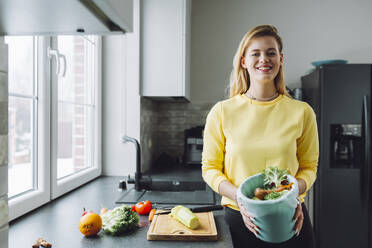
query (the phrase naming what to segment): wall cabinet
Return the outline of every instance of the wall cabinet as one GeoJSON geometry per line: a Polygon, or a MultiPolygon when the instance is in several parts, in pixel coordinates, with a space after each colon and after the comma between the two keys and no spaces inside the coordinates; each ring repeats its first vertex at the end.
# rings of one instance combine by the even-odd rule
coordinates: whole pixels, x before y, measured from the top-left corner
{"type": "Polygon", "coordinates": [[[142,96],[158,98],[164,98],[173,97],[190,99],[190,39],[191,17],[191,0],[143,0],[141,3],[141,92],[142,96]]]}

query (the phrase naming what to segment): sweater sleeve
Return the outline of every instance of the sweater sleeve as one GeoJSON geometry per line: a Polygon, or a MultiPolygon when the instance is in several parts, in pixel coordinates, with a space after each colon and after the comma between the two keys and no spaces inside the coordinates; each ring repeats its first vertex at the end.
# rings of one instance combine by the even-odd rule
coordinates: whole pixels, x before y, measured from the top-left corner
{"type": "Polygon", "coordinates": [[[316,116],[312,108],[307,104],[304,113],[304,118],[303,123],[302,134],[297,140],[297,156],[299,163],[299,168],[296,175],[296,178],[302,178],[306,183],[306,189],[305,193],[311,188],[315,181],[316,177],[318,161],[319,153],[319,145],[317,125],[316,120],[316,116]]]}
{"type": "Polygon", "coordinates": [[[225,148],[225,137],[223,132],[222,123],[222,108],[221,103],[217,103],[211,110],[208,115],[206,121],[204,132],[203,142],[202,163],[202,176],[205,181],[215,192],[219,193],[218,189],[221,182],[228,179],[223,172],[223,168],[225,148]]]}

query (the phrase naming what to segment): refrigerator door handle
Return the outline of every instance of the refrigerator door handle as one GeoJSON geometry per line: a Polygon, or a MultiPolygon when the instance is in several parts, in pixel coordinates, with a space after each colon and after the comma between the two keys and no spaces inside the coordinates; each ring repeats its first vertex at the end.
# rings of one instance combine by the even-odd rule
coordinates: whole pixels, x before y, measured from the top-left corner
{"type": "Polygon", "coordinates": [[[370,125],[368,96],[364,94],[363,101],[363,109],[362,126],[364,130],[361,132],[364,132],[364,167],[362,171],[362,175],[360,176],[365,177],[361,180],[365,182],[362,185],[362,192],[365,192],[366,196],[365,194],[366,203],[369,204],[370,198],[370,125]]]}

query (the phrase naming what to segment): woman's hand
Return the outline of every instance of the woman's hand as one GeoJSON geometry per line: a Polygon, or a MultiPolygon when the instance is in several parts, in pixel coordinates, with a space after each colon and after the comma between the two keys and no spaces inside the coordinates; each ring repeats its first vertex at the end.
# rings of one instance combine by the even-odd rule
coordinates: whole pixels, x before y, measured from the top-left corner
{"type": "Polygon", "coordinates": [[[225,180],[220,183],[219,190],[219,194],[227,197],[235,201],[238,205],[240,209],[240,212],[242,216],[245,226],[253,233],[257,236],[259,232],[259,227],[257,226],[253,223],[254,219],[254,218],[240,203],[237,199],[237,192],[238,188],[226,180],[225,180]]]}
{"type": "Polygon", "coordinates": [[[233,200],[238,203],[242,217],[246,227],[257,236],[259,231],[259,228],[251,221],[255,219],[254,218],[251,214],[249,214],[243,206],[238,202],[237,197],[237,192],[238,188],[226,180],[225,180],[220,183],[219,190],[219,194],[227,197],[233,200]]]}
{"type": "MultiPolygon", "coordinates": [[[[302,209],[301,203],[298,199],[298,203],[295,214],[293,218],[295,220],[297,220],[295,225],[294,228],[295,231],[297,236],[298,236],[302,228],[303,224],[304,217],[302,209]]],[[[307,187],[306,183],[303,179],[299,178],[296,178],[298,183],[299,191],[299,195],[303,194],[305,191],[307,187]]]]}
{"type": "Polygon", "coordinates": [[[294,225],[295,234],[298,236],[301,230],[303,225],[304,217],[301,204],[300,201],[297,206],[295,214],[293,218],[295,221],[296,219],[295,227],[294,225]]]}
{"type": "Polygon", "coordinates": [[[253,223],[254,219],[254,218],[238,201],[239,209],[240,207],[240,212],[242,216],[245,226],[253,233],[254,233],[256,237],[259,233],[259,229],[258,226],[253,223]]]}

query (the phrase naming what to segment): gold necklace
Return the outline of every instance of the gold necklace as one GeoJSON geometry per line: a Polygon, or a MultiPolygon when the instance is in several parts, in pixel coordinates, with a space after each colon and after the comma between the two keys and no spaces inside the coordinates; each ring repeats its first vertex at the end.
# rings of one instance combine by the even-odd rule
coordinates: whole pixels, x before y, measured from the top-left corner
{"type": "Polygon", "coordinates": [[[263,101],[270,101],[276,98],[279,94],[278,92],[275,92],[274,95],[268,98],[259,98],[254,96],[250,93],[247,90],[246,94],[248,97],[254,100],[263,101]]]}

